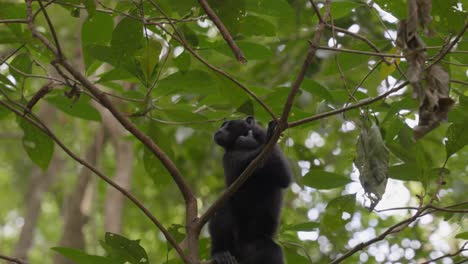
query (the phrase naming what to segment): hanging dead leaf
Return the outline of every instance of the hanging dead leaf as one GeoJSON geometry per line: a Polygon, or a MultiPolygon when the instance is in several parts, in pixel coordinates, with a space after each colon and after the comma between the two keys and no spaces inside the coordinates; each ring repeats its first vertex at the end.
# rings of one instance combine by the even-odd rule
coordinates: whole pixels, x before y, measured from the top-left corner
{"type": "MultiPolygon", "coordinates": [[[[425,49],[426,45],[422,40],[417,33],[417,28],[414,27],[414,21],[410,22],[410,20],[402,20],[400,23],[397,35],[397,45],[404,51],[405,57],[408,63],[408,68],[406,73],[406,77],[411,84],[413,88],[413,98],[423,98],[423,88],[421,82],[423,78],[423,74],[424,70],[425,62],[427,58],[426,56],[425,49]]],[[[417,14],[412,15],[417,17],[417,14]]]]}
{"type": "Polygon", "coordinates": [[[357,143],[356,148],[356,157],[354,162],[360,173],[359,179],[361,184],[364,189],[366,197],[371,201],[369,208],[372,211],[381,199],[385,191],[388,177],[388,168],[389,152],[384,143],[378,126],[374,123],[369,126],[369,122],[363,120],[363,123],[357,143]]]}
{"type": "Polygon", "coordinates": [[[431,12],[432,10],[432,0],[417,0],[418,4],[418,16],[420,24],[422,27],[426,35],[429,36],[433,35],[433,33],[428,27],[428,26],[432,20],[431,12]]]}
{"type": "Polygon", "coordinates": [[[454,104],[454,100],[449,97],[449,93],[450,75],[439,65],[433,65],[426,71],[426,85],[424,92],[423,102],[419,109],[419,120],[418,125],[414,129],[415,138],[420,138],[440,125],[440,122],[447,120],[447,116],[449,111],[454,104]]]}

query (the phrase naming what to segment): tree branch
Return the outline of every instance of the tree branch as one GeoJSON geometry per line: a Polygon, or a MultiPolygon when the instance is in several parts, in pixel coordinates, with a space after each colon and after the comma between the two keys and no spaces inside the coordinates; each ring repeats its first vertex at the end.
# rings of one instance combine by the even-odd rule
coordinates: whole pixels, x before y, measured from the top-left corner
{"type": "Polygon", "coordinates": [[[465,242],[461,248],[455,252],[447,254],[431,260],[420,263],[421,264],[426,264],[433,263],[444,258],[450,257],[454,257],[461,254],[462,252],[467,251],[468,251],[468,248],[465,247],[468,245],[468,242],[465,242]]]}
{"type": "Polygon", "coordinates": [[[22,260],[10,257],[4,255],[0,255],[0,259],[2,259],[13,263],[22,264],[27,264],[27,262],[22,261],[22,260]]]}
{"type": "Polygon", "coordinates": [[[330,264],[334,264],[342,262],[342,261],[351,256],[355,253],[363,249],[372,244],[382,240],[386,238],[387,236],[391,234],[396,233],[402,230],[410,224],[420,217],[427,208],[428,207],[420,207],[417,212],[413,216],[398,223],[392,226],[385,231],[380,235],[363,243],[361,243],[349,250],[344,254],[332,261],[330,264]]]}
{"type": "Polygon", "coordinates": [[[203,9],[208,16],[213,22],[216,26],[223,37],[231,49],[237,60],[243,64],[247,62],[247,60],[243,54],[240,48],[239,48],[229,32],[222,22],[216,14],[212,9],[206,0],[198,0],[203,9]]]}
{"type": "Polygon", "coordinates": [[[382,99],[385,98],[392,93],[396,92],[405,87],[410,83],[406,81],[401,84],[376,97],[362,100],[359,102],[346,107],[315,115],[315,116],[292,122],[288,123],[288,128],[290,128],[321,119],[330,116],[345,112],[350,110],[364,106],[369,105],[382,99]]]}

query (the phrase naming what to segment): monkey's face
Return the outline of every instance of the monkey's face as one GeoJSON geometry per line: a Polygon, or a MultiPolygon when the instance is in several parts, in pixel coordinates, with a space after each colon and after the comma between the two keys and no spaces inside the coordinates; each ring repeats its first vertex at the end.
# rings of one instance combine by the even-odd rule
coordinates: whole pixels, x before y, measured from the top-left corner
{"type": "Polygon", "coordinates": [[[249,132],[255,128],[256,122],[253,117],[248,117],[244,119],[225,121],[219,129],[215,132],[214,137],[214,141],[219,145],[225,148],[229,148],[233,146],[236,140],[239,136],[247,136],[249,132]]]}

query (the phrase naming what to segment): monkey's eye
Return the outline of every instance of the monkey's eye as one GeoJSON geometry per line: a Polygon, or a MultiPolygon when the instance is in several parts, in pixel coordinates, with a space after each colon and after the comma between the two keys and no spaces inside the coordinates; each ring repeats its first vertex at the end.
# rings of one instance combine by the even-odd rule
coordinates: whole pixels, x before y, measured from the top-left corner
{"type": "Polygon", "coordinates": [[[251,116],[250,116],[246,118],[246,122],[251,125],[254,125],[255,121],[255,118],[251,116]]]}

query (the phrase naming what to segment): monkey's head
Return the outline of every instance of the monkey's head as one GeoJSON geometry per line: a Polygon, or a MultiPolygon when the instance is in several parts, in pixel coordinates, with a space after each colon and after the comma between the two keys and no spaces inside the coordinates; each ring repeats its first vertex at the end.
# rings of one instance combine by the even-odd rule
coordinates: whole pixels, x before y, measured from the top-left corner
{"type": "Polygon", "coordinates": [[[233,120],[225,121],[219,129],[215,132],[214,137],[214,141],[219,145],[226,149],[230,149],[235,147],[236,140],[241,136],[245,136],[249,135],[250,130],[253,136],[259,143],[263,143],[265,140],[265,132],[262,127],[258,126],[254,117],[249,116],[244,119],[233,120]]]}

